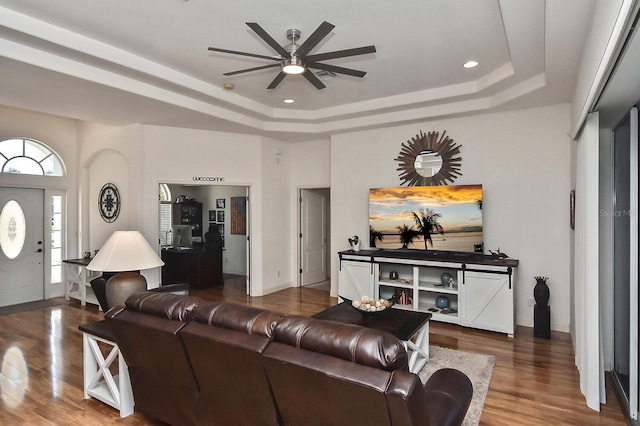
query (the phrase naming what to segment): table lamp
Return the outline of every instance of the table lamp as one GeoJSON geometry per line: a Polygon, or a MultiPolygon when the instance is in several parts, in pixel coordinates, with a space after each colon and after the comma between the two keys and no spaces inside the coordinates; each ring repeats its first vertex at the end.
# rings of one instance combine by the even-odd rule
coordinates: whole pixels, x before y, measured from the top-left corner
{"type": "Polygon", "coordinates": [[[138,271],[162,266],[164,263],[153,248],[147,242],[139,231],[115,231],[109,238],[92,260],[87,266],[87,270],[106,272],[119,272],[107,281],[106,288],[106,297],[109,308],[118,305],[123,305],[127,298],[133,293],[147,290],[146,279],[138,271]]]}

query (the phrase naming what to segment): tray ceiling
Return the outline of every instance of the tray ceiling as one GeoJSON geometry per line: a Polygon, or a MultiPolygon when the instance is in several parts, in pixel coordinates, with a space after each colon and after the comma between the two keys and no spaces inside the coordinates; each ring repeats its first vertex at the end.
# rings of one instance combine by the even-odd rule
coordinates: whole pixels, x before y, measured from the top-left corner
{"type": "Polygon", "coordinates": [[[339,132],[425,120],[432,118],[570,102],[579,61],[593,11],[593,1],[575,0],[504,1],[490,0],[406,0],[400,3],[324,0],[320,9],[317,2],[257,1],[214,2],[202,0],[113,0],[106,2],[88,2],[81,0],[1,0],[0,13],[0,104],[118,126],[137,123],[255,133],[299,141],[339,132]],[[302,42],[324,20],[336,26],[312,52],[318,53],[374,44],[377,53],[332,60],[326,63],[366,71],[364,79],[340,75],[323,81],[327,87],[319,91],[300,76],[289,76],[274,90],[265,89],[277,73],[275,68],[227,77],[222,73],[266,64],[263,60],[208,51],[206,47],[213,46],[265,55],[275,54],[270,47],[246,26],[245,22],[257,22],[277,41],[285,45],[287,29],[300,29],[302,42]],[[480,63],[476,68],[466,69],[461,65],[472,58],[480,63]],[[224,90],[224,83],[233,83],[234,91],[224,90]],[[282,103],[287,97],[296,100],[291,106],[282,103]]]}

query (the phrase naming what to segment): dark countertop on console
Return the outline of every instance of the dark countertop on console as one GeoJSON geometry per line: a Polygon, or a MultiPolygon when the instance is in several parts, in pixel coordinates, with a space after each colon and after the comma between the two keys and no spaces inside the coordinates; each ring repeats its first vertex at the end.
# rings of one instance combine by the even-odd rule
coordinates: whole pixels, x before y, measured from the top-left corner
{"type": "Polygon", "coordinates": [[[492,255],[487,255],[479,253],[431,250],[409,249],[371,249],[359,251],[347,250],[337,253],[341,256],[346,255],[367,257],[421,260],[426,260],[447,262],[466,263],[512,267],[516,267],[519,262],[517,259],[505,258],[497,258],[492,255]]]}

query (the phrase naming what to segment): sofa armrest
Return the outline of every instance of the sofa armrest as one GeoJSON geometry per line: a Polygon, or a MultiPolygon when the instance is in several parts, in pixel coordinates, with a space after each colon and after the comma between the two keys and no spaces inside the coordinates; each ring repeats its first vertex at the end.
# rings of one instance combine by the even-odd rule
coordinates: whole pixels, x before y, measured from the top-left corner
{"type": "Polygon", "coordinates": [[[467,376],[459,370],[449,368],[445,368],[437,371],[432,374],[424,385],[424,393],[430,407],[428,411],[429,423],[433,425],[458,425],[462,424],[473,395],[473,387],[471,382],[467,376]]]}
{"type": "Polygon", "coordinates": [[[457,370],[448,368],[439,370],[432,374],[423,386],[418,376],[412,373],[401,371],[394,371],[387,393],[387,398],[392,424],[402,424],[432,426],[454,426],[462,424],[473,393],[472,384],[465,374],[457,370]]]}

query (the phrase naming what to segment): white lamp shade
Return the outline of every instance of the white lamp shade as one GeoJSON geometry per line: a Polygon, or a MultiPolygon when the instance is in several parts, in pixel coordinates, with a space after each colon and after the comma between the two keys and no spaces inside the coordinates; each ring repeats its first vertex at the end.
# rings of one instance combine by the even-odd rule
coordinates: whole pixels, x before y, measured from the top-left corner
{"type": "Polygon", "coordinates": [[[87,266],[87,270],[107,272],[114,272],[131,271],[148,269],[162,266],[164,263],[158,255],[148,243],[139,231],[117,231],[112,234],[93,259],[87,266]]]}

